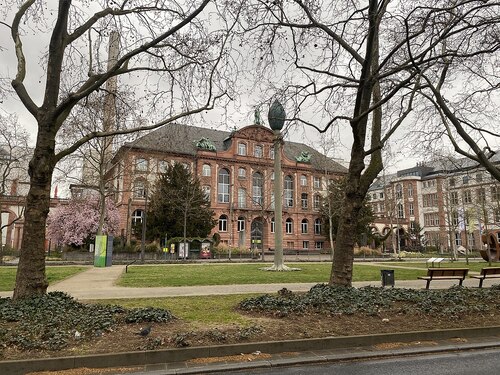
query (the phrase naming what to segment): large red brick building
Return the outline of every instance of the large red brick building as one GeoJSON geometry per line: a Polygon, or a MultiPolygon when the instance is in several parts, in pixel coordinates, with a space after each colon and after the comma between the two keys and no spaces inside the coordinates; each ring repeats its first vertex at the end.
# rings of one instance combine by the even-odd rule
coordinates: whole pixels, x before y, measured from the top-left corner
{"type": "MultiPolygon", "coordinates": [[[[274,136],[271,130],[261,125],[252,125],[230,132],[176,124],[168,124],[119,149],[113,161],[113,170],[116,200],[122,216],[121,231],[123,236],[130,236],[132,224],[142,222],[145,210],[147,189],[154,184],[158,174],[163,173],[169,163],[179,162],[187,167],[199,178],[203,189],[209,197],[218,222],[212,233],[219,233],[222,243],[230,247],[265,249],[274,247],[274,204],[273,191],[274,136]]],[[[291,249],[322,249],[330,246],[321,231],[321,221],[319,213],[321,196],[325,194],[328,181],[342,176],[347,170],[338,163],[304,144],[285,141],[282,156],[282,168],[284,196],[283,209],[284,247],[291,249]]]]}

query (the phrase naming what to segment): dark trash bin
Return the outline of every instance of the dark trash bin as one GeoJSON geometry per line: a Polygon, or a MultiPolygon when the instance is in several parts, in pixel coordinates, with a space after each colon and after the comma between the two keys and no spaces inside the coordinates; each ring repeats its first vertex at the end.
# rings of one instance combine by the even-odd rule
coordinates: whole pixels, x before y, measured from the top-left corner
{"type": "Polygon", "coordinates": [[[381,270],[381,275],[382,287],[389,286],[394,287],[395,282],[394,275],[394,270],[381,270]]]}

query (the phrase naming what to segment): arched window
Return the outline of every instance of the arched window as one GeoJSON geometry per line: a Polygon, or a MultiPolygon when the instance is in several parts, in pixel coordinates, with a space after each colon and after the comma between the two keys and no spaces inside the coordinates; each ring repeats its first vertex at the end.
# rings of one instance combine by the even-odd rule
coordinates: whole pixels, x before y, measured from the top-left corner
{"type": "Polygon", "coordinates": [[[284,180],[284,201],[285,207],[293,207],[293,180],[291,176],[286,176],[284,180]]]}
{"type": "Polygon", "coordinates": [[[274,216],[271,220],[271,229],[270,227],[271,233],[275,233],[275,221],[274,216]]]}
{"type": "Polygon", "coordinates": [[[314,232],[316,235],[320,235],[321,233],[322,228],[321,227],[321,219],[317,218],[315,219],[314,228],[314,232]]]}
{"type": "Polygon", "coordinates": [[[146,188],[145,181],[142,179],[138,179],[134,181],[133,192],[135,198],[145,198],[146,196],[146,188]]]}
{"type": "Polygon", "coordinates": [[[229,203],[229,184],[230,178],[229,171],[226,169],[220,169],[218,176],[218,202],[223,203],[229,203]]]}
{"type": "Polygon", "coordinates": [[[308,221],[307,219],[303,219],[301,223],[301,231],[304,235],[305,234],[308,232],[308,221]]]}
{"type": "Polygon", "coordinates": [[[291,218],[287,218],[285,224],[285,232],[288,234],[292,234],[293,232],[293,220],[291,218]]]}
{"type": "Polygon", "coordinates": [[[202,176],[211,176],[211,168],[209,164],[203,164],[202,171],[202,176]]]}
{"type": "Polygon", "coordinates": [[[227,230],[227,221],[228,223],[227,216],[225,215],[221,215],[219,218],[219,231],[222,232],[226,232],[227,230]]]}
{"type": "Polygon", "coordinates": [[[402,186],[401,184],[397,184],[396,187],[396,197],[397,199],[401,199],[402,197],[402,186]]]}
{"type": "Polygon", "coordinates": [[[257,172],[256,171],[253,175],[252,198],[254,204],[262,205],[263,203],[263,177],[261,173],[257,172]]]}
{"type": "Polygon", "coordinates": [[[237,231],[240,232],[244,231],[245,229],[245,218],[241,216],[239,218],[238,216],[237,227],[237,231]]]}
{"type": "Polygon", "coordinates": [[[134,225],[142,223],[144,215],[144,211],[140,209],[136,209],[132,214],[131,221],[132,219],[132,225],[134,225]]]}

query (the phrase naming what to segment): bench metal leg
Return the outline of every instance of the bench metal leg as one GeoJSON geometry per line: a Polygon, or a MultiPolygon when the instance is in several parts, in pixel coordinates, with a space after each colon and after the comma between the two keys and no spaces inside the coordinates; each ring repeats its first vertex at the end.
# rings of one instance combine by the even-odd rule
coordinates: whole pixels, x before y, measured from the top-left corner
{"type": "Polygon", "coordinates": [[[481,278],[479,284],[479,288],[482,288],[483,283],[484,279],[485,278],[481,278]]]}
{"type": "Polygon", "coordinates": [[[431,279],[427,280],[426,287],[426,289],[429,289],[430,283],[431,280],[429,280],[431,279]]]}
{"type": "Polygon", "coordinates": [[[464,279],[460,279],[459,282],[459,286],[462,286],[463,280],[464,279]]]}

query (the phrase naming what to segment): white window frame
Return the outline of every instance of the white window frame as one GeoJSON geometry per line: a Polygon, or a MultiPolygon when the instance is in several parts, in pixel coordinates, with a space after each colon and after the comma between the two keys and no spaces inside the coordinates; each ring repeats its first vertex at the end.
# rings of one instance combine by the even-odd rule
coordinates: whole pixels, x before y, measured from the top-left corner
{"type": "Polygon", "coordinates": [[[211,166],[208,164],[203,164],[202,169],[202,176],[208,177],[211,176],[211,166]]]}

